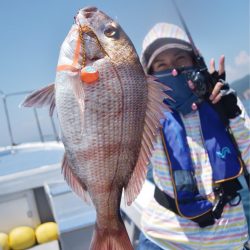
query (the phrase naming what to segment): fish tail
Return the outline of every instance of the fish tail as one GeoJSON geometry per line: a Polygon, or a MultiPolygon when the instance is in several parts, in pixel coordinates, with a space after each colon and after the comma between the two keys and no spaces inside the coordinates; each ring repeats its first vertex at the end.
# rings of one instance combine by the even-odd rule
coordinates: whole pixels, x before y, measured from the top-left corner
{"type": "Polygon", "coordinates": [[[99,229],[97,225],[95,227],[91,243],[90,250],[133,250],[133,248],[128,235],[125,227],[123,223],[120,229],[117,230],[99,229]]]}

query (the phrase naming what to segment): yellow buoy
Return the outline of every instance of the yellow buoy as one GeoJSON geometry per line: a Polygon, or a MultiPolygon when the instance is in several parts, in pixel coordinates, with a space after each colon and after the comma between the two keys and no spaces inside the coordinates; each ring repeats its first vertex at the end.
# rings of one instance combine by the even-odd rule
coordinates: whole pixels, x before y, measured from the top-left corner
{"type": "Polygon", "coordinates": [[[34,230],[30,227],[22,226],[24,227],[18,227],[13,229],[9,234],[9,243],[10,247],[14,250],[22,250],[31,247],[36,243],[35,234],[34,230]]]}
{"type": "Polygon", "coordinates": [[[5,250],[9,250],[8,237],[9,236],[5,233],[0,233],[0,249],[5,250]]]}
{"type": "Polygon", "coordinates": [[[40,244],[55,240],[59,239],[58,238],[58,227],[56,223],[54,222],[47,222],[42,224],[37,227],[35,232],[37,241],[40,244]]]}

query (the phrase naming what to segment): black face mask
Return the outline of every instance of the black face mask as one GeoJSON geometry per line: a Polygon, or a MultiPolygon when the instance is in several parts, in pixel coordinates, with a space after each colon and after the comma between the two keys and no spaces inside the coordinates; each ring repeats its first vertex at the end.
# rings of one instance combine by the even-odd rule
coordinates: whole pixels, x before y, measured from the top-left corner
{"type": "Polygon", "coordinates": [[[172,109],[181,112],[184,116],[192,111],[193,111],[192,106],[192,104],[198,102],[199,99],[197,95],[195,95],[189,87],[188,84],[188,75],[190,75],[195,69],[196,68],[192,66],[190,67],[185,67],[178,69],[170,69],[155,73],[154,75],[159,81],[160,82],[166,85],[172,89],[165,92],[174,100],[169,99],[165,99],[166,104],[168,104],[172,109]]]}

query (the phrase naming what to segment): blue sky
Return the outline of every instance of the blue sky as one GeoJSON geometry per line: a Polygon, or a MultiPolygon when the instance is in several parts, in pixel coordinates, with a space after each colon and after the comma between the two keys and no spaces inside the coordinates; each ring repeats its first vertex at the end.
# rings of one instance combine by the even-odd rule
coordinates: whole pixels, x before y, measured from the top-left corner
{"type": "MultiPolygon", "coordinates": [[[[1,65],[0,70],[1,76],[0,89],[6,93],[28,90],[38,89],[54,81],[56,68],[60,47],[73,22],[73,18],[79,9],[88,6],[96,6],[118,21],[133,42],[139,55],[142,41],[148,30],[157,22],[168,22],[181,25],[177,15],[170,0],[128,0],[124,1],[112,0],[70,0],[21,0],[9,0],[1,1],[0,16],[0,26],[1,34],[0,45],[1,65]]],[[[242,77],[249,73],[250,57],[250,33],[249,29],[250,17],[249,0],[176,0],[181,10],[195,42],[197,46],[201,51],[207,62],[213,57],[217,60],[223,53],[226,57],[226,67],[228,80],[232,81],[242,77]]]]}
{"type": "MultiPolygon", "coordinates": [[[[0,44],[1,66],[0,70],[1,74],[0,89],[5,92],[20,91],[39,87],[54,81],[55,75],[55,68],[57,63],[60,46],[72,24],[74,15],[80,8],[91,5],[95,5],[117,20],[128,34],[140,54],[142,41],[148,30],[157,22],[172,22],[176,24],[181,24],[170,0],[128,0],[124,1],[112,0],[70,0],[45,0],[41,1],[27,0],[20,1],[16,0],[7,1],[1,1],[0,20],[1,39],[0,44]]],[[[213,57],[217,58],[223,53],[226,57],[227,67],[231,71],[238,67],[239,73],[228,73],[228,77],[235,78],[248,70],[244,69],[244,62],[249,62],[249,25],[250,21],[249,0],[182,0],[177,0],[195,42],[207,60],[213,57]],[[238,64],[234,61],[238,59],[238,64]]]]}

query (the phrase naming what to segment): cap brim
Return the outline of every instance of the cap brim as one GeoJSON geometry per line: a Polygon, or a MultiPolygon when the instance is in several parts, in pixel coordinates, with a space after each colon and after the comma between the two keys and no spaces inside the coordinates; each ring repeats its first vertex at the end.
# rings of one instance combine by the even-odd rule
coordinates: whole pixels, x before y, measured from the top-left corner
{"type": "Polygon", "coordinates": [[[154,51],[149,60],[147,65],[146,67],[148,71],[151,66],[151,65],[157,56],[162,53],[162,52],[167,50],[170,49],[178,48],[179,49],[190,52],[192,51],[192,48],[189,46],[184,44],[176,43],[169,43],[171,44],[166,44],[160,47],[154,51]]]}

